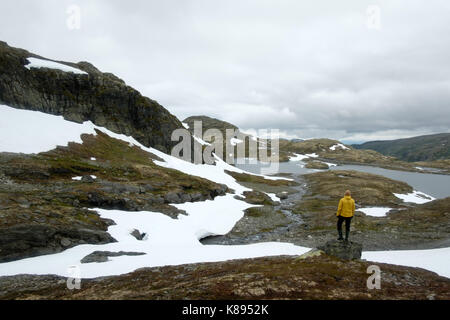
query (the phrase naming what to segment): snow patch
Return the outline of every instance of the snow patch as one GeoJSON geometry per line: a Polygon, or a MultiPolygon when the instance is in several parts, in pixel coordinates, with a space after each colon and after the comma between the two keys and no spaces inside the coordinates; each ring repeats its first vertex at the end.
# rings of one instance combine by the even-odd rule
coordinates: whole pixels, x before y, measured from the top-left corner
{"type": "Polygon", "coordinates": [[[336,144],[330,147],[329,149],[333,151],[334,151],[338,148],[340,148],[344,150],[349,150],[349,148],[344,145],[339,143],[340,144],[336,144]]]}
{"type": "Polygon", "coordinates": [[[202,139],[194,135],[192,135],[194,139],[195,140],[202,145],[210,145],[210,143],[208,143],[202,139]]]}
{"type": "Polygon", "coordinates": [[[327,164],[330,168],[331,167],[337,166],[337,164],[325,162],[323,161],[320,162],[327,164]]]}
{"type": "Polygon", "coordinates": [[[400,265],[421,268],[435,272],[440,275],[445,277],[450,278],[450,248],[439,248],[441,249],[417,250],[407,250],[385,251],[374,251],[372,252],[368,251],[362,253],[362,259],[370,261],[400,265]]]}
{"type": "Polygon", "coordinates": [[[294,156],[289,157],[289,161],[301,161],[307,158],[315,158],[319,157],[316,153],[308,154],[303,154],[305,155],[299,154],[295,154],[294,152],[294,156]]]}
{"type": "Polygon", "coordinates": [[[316,158],[320,156],[315,153],[311,153],[313,154],[306,154],[306,156],[312,158],[316,158]]]}
{"type": "Polygon", "coordinates": [[[77,74],[88,74],[86,72],[76,68],[63,64],[52,61],[30,57],[26,59],[30,62],[27,66],[26,64],[25,67],[30,70],[32,69],[30,68],[44,68],[55,69],[60,70],[66,72],[71,72],[77,74]]]}
{"type": "Polygon", "coordinates": [[[393,193],[396,197],[401,199],[405,202],[415,203],[418,204],[422,204],[435,200],[435,198],[431,196],[421,192],[417,191],[413,191],[412,193],[406,194],[399,194],[393,193]]]}
{"type": "Polygon", "coordinates": [[[281,199],[277,196],[276,195],[275,193],[266,193],[271,199],[273,202],[279,202],[280,200],[281,199]]]}
{"type": "Polygon", "coordinates": [[[392,210],[392,208],[382,207],[369,207],[365,208],[361,208],[356,210],[359,211],[360,211],[369,216],[380,217],[385,217],[390,210],[392,210]]]}

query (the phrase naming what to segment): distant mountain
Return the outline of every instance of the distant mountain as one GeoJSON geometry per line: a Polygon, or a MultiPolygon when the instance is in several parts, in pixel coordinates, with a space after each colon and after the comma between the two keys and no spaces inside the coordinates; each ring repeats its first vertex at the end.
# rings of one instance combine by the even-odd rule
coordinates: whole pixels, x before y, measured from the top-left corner
{"type": "Polygon", "coordinates": [[[369,149],[374,150],[385,155],[392,156],[402,160],[411,162],[418,161],[430,161],[446,159],[450,159],[450,133],[442,133],[440,134],[426,135],[403,139],[380,141],[372,141],[357,145],[351,145],[357,149],[369,149]]]}

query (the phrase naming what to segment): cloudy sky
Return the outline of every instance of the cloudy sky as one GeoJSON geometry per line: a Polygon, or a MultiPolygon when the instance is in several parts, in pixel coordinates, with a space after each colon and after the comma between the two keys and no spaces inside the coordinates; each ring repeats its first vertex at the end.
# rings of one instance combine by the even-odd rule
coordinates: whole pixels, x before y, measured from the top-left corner
{"type": "Polygon", "coordinates": [[[0,40],[52,59],[71,61],[89,61],[105,72],[112,72],[145,95],[161,103],[181,120],[190,115],[206,115],[226,120],[244,129],[278,128],[284,136],[305,138],[326,137],[350,141],[397,138],[437,132],[450,132],[450,2],[446,0],[327,1],[273,0],[168,0],[161,1],[85,0],[16,0],[0,2],[0,40]],[[77,7],[80,11],[80,25],[76,23],[77,7]]]}

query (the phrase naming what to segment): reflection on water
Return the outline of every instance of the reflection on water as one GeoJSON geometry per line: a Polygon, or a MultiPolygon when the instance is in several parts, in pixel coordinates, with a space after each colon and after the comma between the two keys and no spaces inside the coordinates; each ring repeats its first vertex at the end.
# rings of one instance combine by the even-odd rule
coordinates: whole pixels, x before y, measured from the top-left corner
{"type": "MultiPolygon", "coordinates": [[[[331,167],[331,170],[355,170],[384,176],[396,180],[405,182],[412,186],[414,189],[425,193],[437,198],[441,198],[450,197],[450,175],[429,174],[391,170],[376,167],[359,165],[341,165],[343,166],[331,167]]],[[[316,172],[321,170],[307,169],[303,167],[304,163],[300,161],[283,162],[279,164],[278,173],[284,173],[303,174],[316,172]]],[[[235,164],[239,168],[254,173],[260,174],[262,169],[269,168],[268,164],[258,162],[255,164],[235,164]]]]}

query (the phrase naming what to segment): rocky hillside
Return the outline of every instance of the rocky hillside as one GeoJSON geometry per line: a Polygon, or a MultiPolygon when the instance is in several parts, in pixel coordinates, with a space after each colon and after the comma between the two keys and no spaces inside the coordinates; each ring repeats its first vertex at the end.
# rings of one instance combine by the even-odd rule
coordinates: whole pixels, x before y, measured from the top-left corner
{"type": "Polygon", "coordinates": [[[56,115],[63,115],[65,119],[77,122],[81,122],[89,120],[95,124],[109,129],[114,132],[132,136],[144,145],[153,147],[169,154],[173,144],[170,139],[173,129],[182,128],[180,121],[163,107],[155,101],[143,96],[137,91],[129,86],[122,80],[110,73],[103,73],[88,62],[75,63],[55,61],[64,66],[75,67],[84,73],[66,72],[52,68],[25,68],[30,62],[27,58],[35,58],[46,61],[53,61],[21,49],[10,47],[4,42],[0,42],[0,102],[13,107],[40,111],[56,115]]]}
{"type": "Polygon", "coordinates": [[[392,156],[402,160],[411,162],[422,161],[430,161],[448,159],[450,158],[450,133],[440,133],[442,134],[437,134],[413,137],[412,138],[392,140],[380,141],[372,141],[357,145],[353,145],[354,148],[359,149],[367,149],[374,150],[388,156],[392,156]]]}
{"type": "Polygon", "coordinates": [[[88,280],[82,280],[80,290],[67,290],[65,278],[54,276],[17,276],[0,278],[0,299],[154,299],[158,300],[177,299],[211,300],[220,299],[317,299],[324,300],[349,299],[368,300],[375,299],[450,300],[450,280],[423,269],[376,263],[381,269],[381,289],[368,290],[367,285],[368,274],[366,269],[374,263],[367,261],[344,261],[318,252],[298,257],[278,257],[238,260],[214,263],[208,263],[141,269],[126,275],[88,280]]]}
{"type": "Polygon", "coordinates": [[[202,201],[226,194],[227,187],[201,178],[185,174],[179,171],[158,166],[151,160],[158,157],[98,131],[96,135],[82,135],[82,144],[74,143],[47,152],[34,155],[0,153],[0,263],[29,257],[58,252],[77,245],[88,243],[93,244],[106,243],[116,241],[105,231],[114,222],[100,218],[98,214],[89,208],[115,209],[129,211],[158,211],[175,218],[181,212],[169,204],[202,201]]]}

